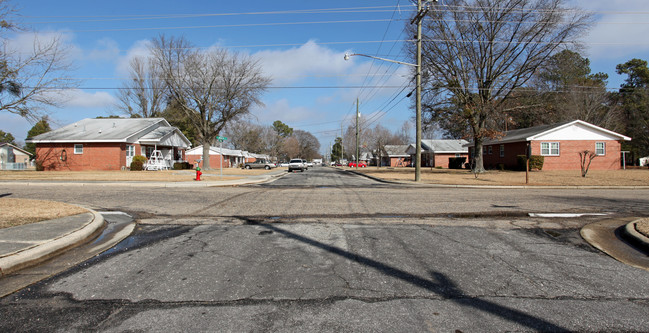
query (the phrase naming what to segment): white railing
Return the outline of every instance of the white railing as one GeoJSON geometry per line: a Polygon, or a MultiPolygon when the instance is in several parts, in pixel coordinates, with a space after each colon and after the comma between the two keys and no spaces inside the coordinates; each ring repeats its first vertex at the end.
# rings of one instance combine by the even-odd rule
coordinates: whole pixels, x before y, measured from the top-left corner
{"type": "Polygon", "coordinates": [[[5,170],[23,170],[27,169],[27,163],[1,163],[0,165],[0,169],[5,170]]]}

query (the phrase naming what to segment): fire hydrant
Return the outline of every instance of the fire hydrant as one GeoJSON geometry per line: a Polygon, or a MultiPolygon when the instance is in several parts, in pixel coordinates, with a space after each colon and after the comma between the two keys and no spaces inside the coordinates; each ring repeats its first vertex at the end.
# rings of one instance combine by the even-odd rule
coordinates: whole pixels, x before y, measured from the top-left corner
{"type": "Polygon", "coordinates": [[[200,167],[197,167],[196,170],[196,179],[194,180],[199,181],[201,181],[201,178],[200,178],[202,174],[200,167]]]}

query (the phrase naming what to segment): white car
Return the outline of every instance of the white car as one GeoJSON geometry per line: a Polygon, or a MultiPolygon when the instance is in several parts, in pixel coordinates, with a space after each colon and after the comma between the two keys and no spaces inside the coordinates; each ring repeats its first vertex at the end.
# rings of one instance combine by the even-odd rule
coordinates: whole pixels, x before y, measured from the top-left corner
{"type": "Polygon", "coordinates": [[[288,172],[291,172],[295,170],[299,170],[302,172],[306,170],[306,168],[307,168],[302,159],[292,159],[289,161],[288,172]]]}

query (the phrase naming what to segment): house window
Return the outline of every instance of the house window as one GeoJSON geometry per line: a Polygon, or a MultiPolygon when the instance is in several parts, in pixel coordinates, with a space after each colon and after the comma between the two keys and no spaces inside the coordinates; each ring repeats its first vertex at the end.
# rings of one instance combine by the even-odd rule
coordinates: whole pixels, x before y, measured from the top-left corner
{"type": "Polygon", "coordinates": [[[488,153],[490,156],[493,152],[492,146],[488,146],[488,153]]]}
{"type": "Polygon", "coordinates": [[[559,142],[541,142],[541,155],[544,156],[558,156],[560,155],[559,142]]]}
{"type": "Polygon", "coordinates": [[[487,147],[485,146],[483,146],[483,155],[486,154],[487,154],[487,147]]]}
{"type": "Polygon", "coordinates": [[[597,155],[601,156],[606,155],[606,147],[605,142],[596,142],[595,146],[596,146],[595,150],[596,154],[597,155]]]}
{"type": "Polygon", "coordinates": [[[462,157],[462,154],[461,153],[457,153],[456,152],[455,157],[458,158],[462,157]]]}
{"type": "Polygon", "coordinates": [[[504,157],[505,155],[505,149],[504,145],[500,145],[500,157],[504,157]]]}
{"type": "Polygon", "coordinates": [[[74,147],[74,154],[83,154],[83,145],[81,144],[75,144],[74,147]]]}
{"type": "Polygon", "coordinates": [[[126,148],[126,155],[127,157],[131,157],[135,156],[135,146],[131,145],[127,145],[126,148]]]}

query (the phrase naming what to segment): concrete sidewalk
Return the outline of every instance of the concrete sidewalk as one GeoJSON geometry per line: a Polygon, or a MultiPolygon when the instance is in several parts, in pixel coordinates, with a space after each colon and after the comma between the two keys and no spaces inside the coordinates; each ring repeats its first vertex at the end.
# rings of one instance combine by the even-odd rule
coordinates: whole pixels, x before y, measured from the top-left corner
{"type": "Polygon", "coordinates": [[[14,227],[0,229],[0,276],[4,276],[21,269],[37,264],[55,256],[69,249],[84,243],[100,234],[106,224],[102,215],[90,210],[86,213],[14,227]]]}

